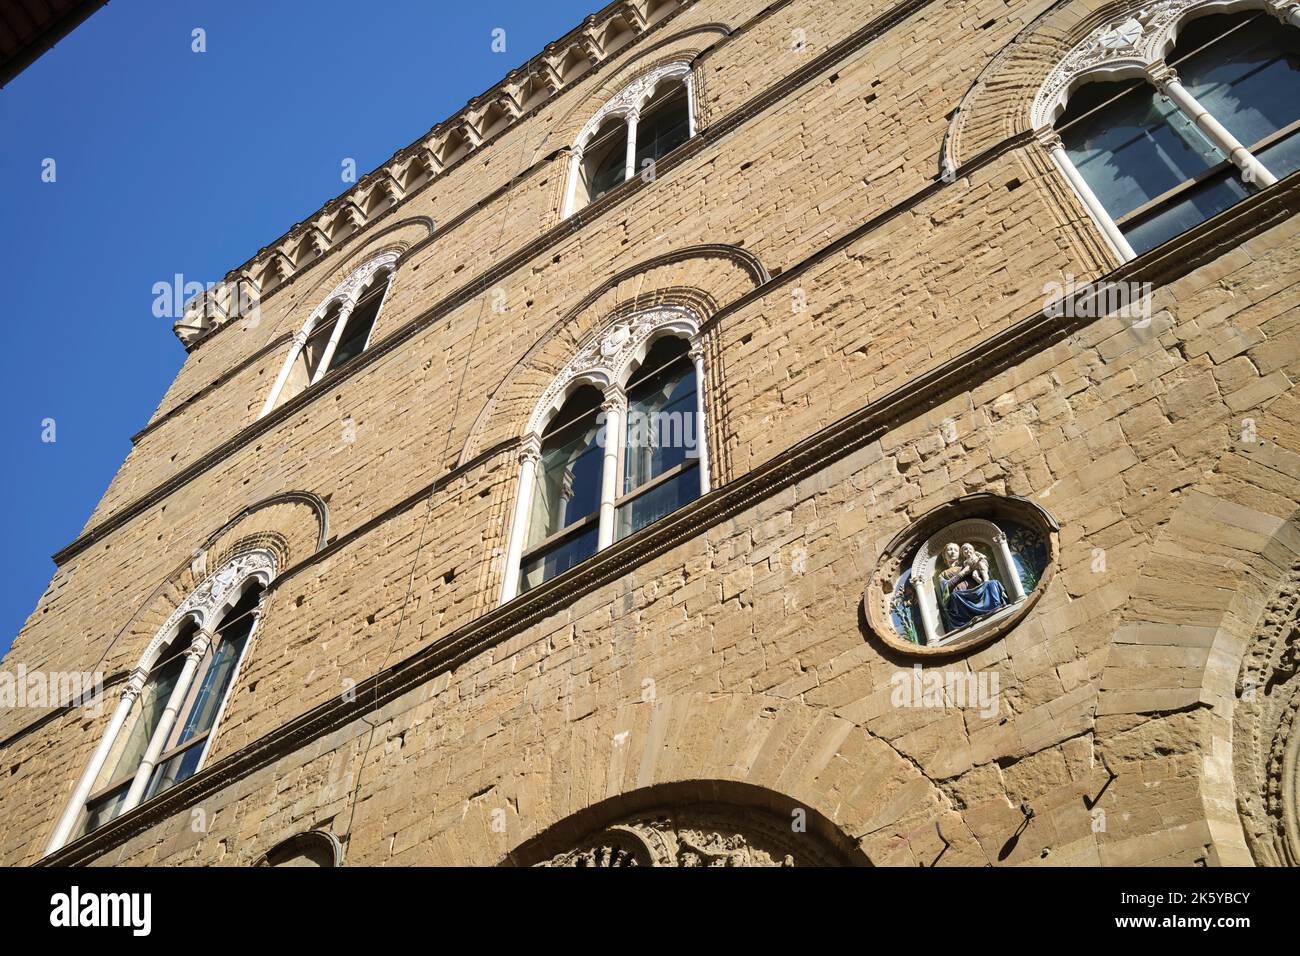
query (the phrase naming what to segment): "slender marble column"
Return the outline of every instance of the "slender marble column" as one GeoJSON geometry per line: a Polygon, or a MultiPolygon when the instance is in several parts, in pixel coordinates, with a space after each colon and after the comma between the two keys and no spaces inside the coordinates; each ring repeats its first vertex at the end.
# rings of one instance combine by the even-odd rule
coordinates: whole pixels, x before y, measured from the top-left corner
{"type": "Polygon", "coordinates": [[[180,674],[149,743],[121,809],[120,814],[125,814],[140,804],[159,757],[178,717],[180,709],[189,694],[197,668],[211,645],[213,635],[211,631],[201,630],[194,637],[185,654],[185,659],[180,674]]]}
{"type": "Polygon", "coordinates": [[[1096,195],[1071,161],[1060,137],[1054,129],[1049,128],[1038,133],[1038,140],[1049,152],[1054,162],[1071,184],[1098,226],[1114,248],[1125,261],[1135,258],[1136,254],[1128,241],[1096,195]]]}
{"type": "Polygon", "coordinates": [[[137,667],[121,691],[120,699],[103,736],[78,782],[71,799],[48,842],[43,854],[50,855],[66,844],[83,811],[92,789],[120,732],[144,687],[149,674],[145,668],[137,667]]]}
{"type": "Polygon", "coordinates": [[[531,435],[525,438],[521,448],[519,481],[506,558],[501,604],[508,602],[519,594],[520,564],[526,538],[535,484],[536,469],[540,456],[541,443],[539,436],[531,435]]]}
{"type": "Polygon", "coordinates": [[[707,448],[707,437],[704,389],[705,385],[704,364],[704,353],[702,344],[696,342],[691,345],[689,354],[694,364],[696,383],[696,416],[695,439],[699,462],[700,496],[707,495],[711,489],[710,465],[707,448]]]}
{"type": "Polygon", "coordinates": [[[1147,68],[1147,74],[1152,83],[1178,107],[1230,160],[1242,170],[1243,179],[1266,187],[1276,183],[1276,177],[1249,151],[1183,87],[1176,72],[1161,60],[1147,68]]]}

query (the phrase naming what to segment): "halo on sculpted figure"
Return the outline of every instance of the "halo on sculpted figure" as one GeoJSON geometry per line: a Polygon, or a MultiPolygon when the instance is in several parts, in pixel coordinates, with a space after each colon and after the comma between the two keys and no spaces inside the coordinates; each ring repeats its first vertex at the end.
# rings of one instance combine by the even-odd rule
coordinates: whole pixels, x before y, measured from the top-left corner
{"type": "Polygon", "coordinates": [[[894,649],[921,656],[949,654],[989,643],[1015,626],[1041,597],[1054,569],[1058,545],[1058,526],[1047,512],[1026,499],[980,493],[947,503],[914,522],[887,545],[877,562],[864,593],[864,609],[868,625],[876,637],[894,649]]]}

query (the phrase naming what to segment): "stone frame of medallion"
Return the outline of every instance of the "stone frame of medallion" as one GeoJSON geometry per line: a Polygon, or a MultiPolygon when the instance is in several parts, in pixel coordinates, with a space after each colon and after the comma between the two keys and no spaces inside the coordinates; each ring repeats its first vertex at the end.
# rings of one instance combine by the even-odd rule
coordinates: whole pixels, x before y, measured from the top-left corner
{"type": "Polygon", "coordinates": [[[1003,637],[1027,617],[1052,582],[1059,558],[1059,524],[1045,509],[1026,498],[981,492],[952,500],[922,515],[893,537],[880,553],[862,595],[862,605],[869,633],[892,651],[915,658],[940,658],[969,652],[983,647],[1003,637]],[[1011,521],[1034,528],[1044,535],[1047,543],[1047,562],[1035,587],[1009,609],[1009,613],[999,613],[965,628],[965,632],[950,642],[934,645],[914,644],[904,639],[893,627],[889,606],[899,576],[911,567],[914,554],[948,526],[975,520],[994,521],[999,519],[1011,521]]]}

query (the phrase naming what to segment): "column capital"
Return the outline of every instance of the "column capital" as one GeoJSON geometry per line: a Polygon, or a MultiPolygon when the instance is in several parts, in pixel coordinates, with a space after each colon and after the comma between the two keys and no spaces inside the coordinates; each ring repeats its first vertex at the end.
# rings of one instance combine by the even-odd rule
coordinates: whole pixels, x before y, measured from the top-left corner
{"type": "Polygon", "coordinates": [[[520,444],[520,456],[521,462],[528,461],[535,463],[540,459],[542,441],[539,435],[534,434],[530,434],[523,437],[520,444]]]}
{"type": "Polygon", "coordinates": [[[291,339],[293,345],[299,348],[304,347],[309,337],[307,330],[300,330],[292,334],[291,339]]]}
{"type": "Polygon", "coordinates": [[[1064,149],[1064,144],[1057,130],[1052,126],[1047,126],[1035,131],[1035,137],[1039,144],[1050,152],[1056,149],[1064,149]]]}
{"type": "Polygon", "coordinates": [[[136,667],[131,673],[128,679],[120,691],[121,698],[133,701],[141,694],[148,680],[148,670],[143,667],[136,667]]]}
{"type": "Polygon", "coordinates": [[[618,384],[611,384],[604,389],[604,400],[601,406],[602,410],[607,413],[615,413],[622,412],[627,406],[626,394],[618,384]]]}
{"type": "Polygon", "coordinates": [[[1265,0],[1264,5],[1265,9],[1284,24],[1291,25],[1297,25],[1297,19],[1300,15],[1300,0],[1265,0]]]}
{"type": "Polygon", "coordinates": [[[1176,71],[1162,59],[1150,64],[1145,68],[1145,73],[1150,82],[1154,84],[1162,94],[1166,93],[1171,84],[1180,83],[1179,77],[1176,71]]]}
{"type": "Polygon", "coordinates": [[[688,351],[688,355],[694,363],[699,364],[703,362],[705,357],[705,352],[703,342],[697,337],[690,339],[688,351]]]}
{"type": "Polygon", "coordinates": [[[196,633],[185,653],[186,657],[196,662],[201,661],[208,651],[212,643],[213,637],[213,632],[204,628],[196,633]]]}

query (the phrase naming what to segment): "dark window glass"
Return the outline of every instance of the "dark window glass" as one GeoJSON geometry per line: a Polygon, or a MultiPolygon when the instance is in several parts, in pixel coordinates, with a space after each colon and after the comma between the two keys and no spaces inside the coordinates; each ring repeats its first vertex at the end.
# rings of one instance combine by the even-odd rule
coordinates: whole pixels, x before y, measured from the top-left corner
{"type": "Polygon", "coordinates": [[[1076,93],[1057,127],[1069,158],[1112,217],[1117,220],[1223,161],[1224,157],[1181,112],[1146,83],[1091,83],[1076,93]]]}
{"type": "Polygon", "coordinates": [[[364,350],[381,306],[387,286],[385,284],[363,296],[349,317],[331,360],[329,370],[332,371],[341,367],[356,357],[364,350]]]}
{"type": "Polygon", "coordinates": [[[627,133],[623,120],[617,120],[614,125],[608,126],[589,143],[584,151],[584,163],[587,169],[589,201],[595,201],[624,182],[626,174],[627,133]]]}
{"type": "MultiPolygon", "coordinates": [[[[1267,138],[1300,120],[1300,30],[1282,24],[1262,12],[1245,15],[1215,15],[1194,20],[1183,29],[1171,59],[1188,91],[1247,148],[1256,147],[1267,138]]],[[[1279,178],[1294,170],[1293,152],[1274,152],[1272,163],[1265,164],[1279,178]]]]}
{"type": "Polygon", "coordinates": [[[653,346],[627,386],[628,405],[624,459],[624,493],[629,492],[687,461],[698,457],[696,417],[696,387],[694,366],[687,353],[687,343],[681,339],[663,338],[653,346]]]}
{"type": "Polygon", "coordinates": [[[302,350],[302,359],[306,374],[306,384],[310,384],[316,375],[328,344],[334,331],[338,315],[338,310],[336,306],[330,310],[313,329],[302,350]]]}
{"type": "Polygon", "coordinates": [[[525,591],[595,553],[598,526],[595,520],[600,504],[604,450],[603,417],[601,413],[602,393],[589,384],[575,391],[556,414],[545,432],[535,479],[526,548],[531,550],[522,563],[521,589],[525,591]]]}
{"type": "Polygon", "coordinates": [[[598,542],[598,523],[592,522],[581,530],[544,549],[524,558],[521,569],[521,592],[526,591],[572,567],[595,554],[598,542]]]}
{"type": "Polygon", "coordinates": [[[663,481],[619,507],[617,515],[617,537],[622,538],[662,518],[699,497],[700,491],[700,480],[697,462],[684,468],[672,477],[663,481]]]}
{"type": "Polygon", "coordinates": [[[647,160],[657,161],[689,139],[689,105],[684,85],[678,84],[671,91],[651,103],[639,118],[636,139],[635,169],[638,173],[644,169],[647,160]]]}
{"type": "Polygon", "coordinates": [[[1140,254],[1157,246],[1216,214],[1229,208],[1248,194],[1247,188],[1240,180],[1235,166],[1230,166],[1183,192],[1173,201],[1159,206],[1150,213],[1121,224],[1121,228],[1135,252],[1140,254]]]}

